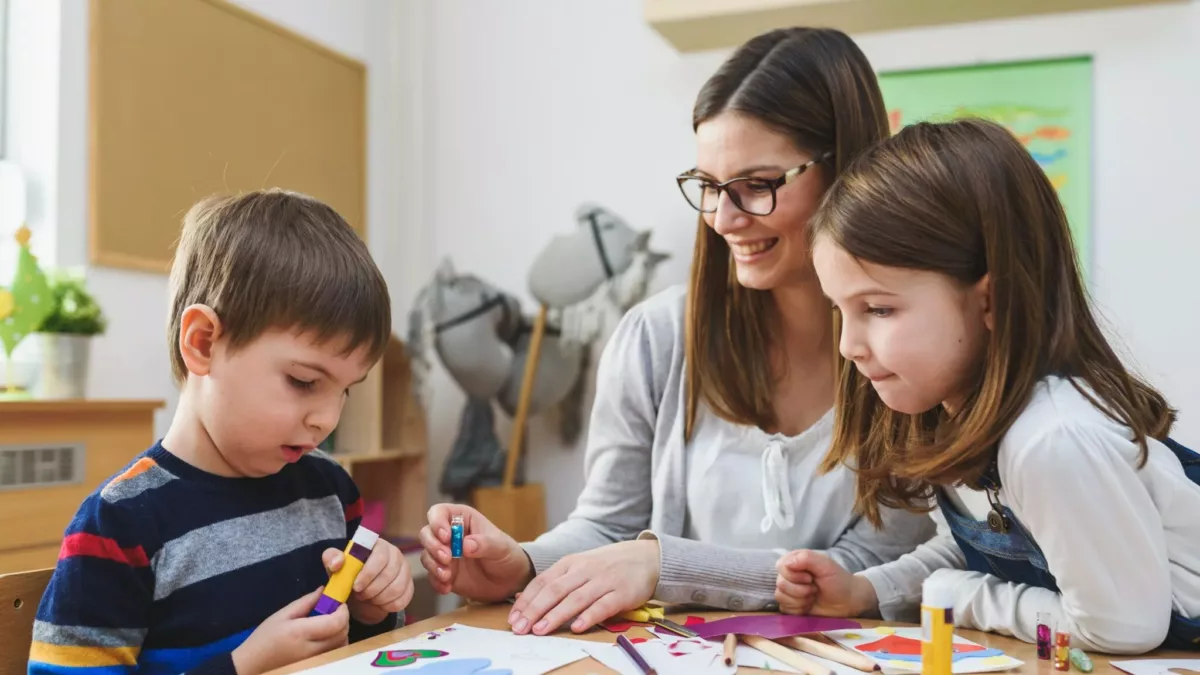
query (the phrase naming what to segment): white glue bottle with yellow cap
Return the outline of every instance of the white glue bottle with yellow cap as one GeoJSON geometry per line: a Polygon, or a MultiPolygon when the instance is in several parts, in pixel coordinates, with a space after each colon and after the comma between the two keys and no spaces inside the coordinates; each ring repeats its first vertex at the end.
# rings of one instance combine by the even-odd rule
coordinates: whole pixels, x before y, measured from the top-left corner
{"type": "Polygon", "coordinates": [[[922,675],[952,675],[954,621],[953,617],[954,595],[953,588],[950,584],[935,581],[932,577],[924,580],[921,610],[922,633],[921,652],[922,675]]]}

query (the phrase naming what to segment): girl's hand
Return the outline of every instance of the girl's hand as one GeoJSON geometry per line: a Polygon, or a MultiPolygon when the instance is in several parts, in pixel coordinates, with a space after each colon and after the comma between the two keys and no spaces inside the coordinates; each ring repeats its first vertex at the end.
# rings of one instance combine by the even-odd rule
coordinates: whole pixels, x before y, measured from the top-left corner
{"type": "Polygon", "coordinates": [[[873,610],[878,603],[874,588],[866,578],[850,573],[823,553],[809,550],[797,550],[782,556],[776,564],[778,575],[775,596],[782,612],[790,614],[809,614],[818,616],[851,617],[863,615],[873,610]]]}

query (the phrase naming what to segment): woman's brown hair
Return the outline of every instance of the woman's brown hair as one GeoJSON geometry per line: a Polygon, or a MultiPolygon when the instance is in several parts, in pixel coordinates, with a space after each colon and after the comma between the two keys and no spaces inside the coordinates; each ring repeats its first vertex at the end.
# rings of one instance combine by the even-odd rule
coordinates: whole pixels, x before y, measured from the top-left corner
{"type": "MultiPolygon", "coordinates": [[[[888,123],[878,83],[866,57],[848,36],[836,30],[799,27],[775,30],[753,38],[738,49],[705,84],[699,94],[693,110],[693,129],[722,113],[735,112],[748,116],[790,138],[798,149],[814,155],[831,151],[834,157],[824,165],[831,181],[851,159],[888,133],[888,123]]],[[[692,263],[685,334],[686,438],[691,438],[699,401],[703,400],[715,414],[730,421],[767,428],[776,424],[772,398],[775,379],[770,368],[771,340],[778,334],[776,308],[769,292],[742,287],[736,279],[727,242],[699,219],[692,263]]]]}
{"type": "Polygon", "coordinates": [[[825,238],[859,260],[886,266],[940,272],[967,286],[988,277],[994,324],[975,381],[961,409],[950,415],[941,406],[920,415],[905,415],[887,408],[853,364],[843,360],[839,366],[834,438],[822,468],[827,472],[842,462],[858,472],[856,508],[875,524],[880,526],[880,505],[927,512],[935,485],[976,484],[993,459],[998,443],[1025,407],[1039,381],[1050,375],[1071,377],[1075,387],[1114,420],[1132,429],[1141,448],[1141,462],[1146,461],[1146,437],[1165,438],[1176,416],[1160,393],[1128,371],[1107,341],[1090,308],[1063,207],[1044,172],[1009,130],[989,121],[972,119],[910,125],[860,156],[828,191],[810,222],[812,239],[825,238]]]}

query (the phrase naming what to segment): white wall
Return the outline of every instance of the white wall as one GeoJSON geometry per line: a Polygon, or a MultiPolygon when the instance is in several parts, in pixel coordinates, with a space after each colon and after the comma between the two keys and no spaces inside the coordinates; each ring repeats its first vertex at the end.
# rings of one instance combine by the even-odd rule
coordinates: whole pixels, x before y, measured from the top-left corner
{"type": "MultiPolygon", "coordinates": [[[[12,98],[10,108],[17,110],[16,126],[9,127],[12,154],[21,155],[30,170],[30,216],[47,231],[36,235],[50,252],[46,259],[62,266],[87,264],[87,4],[86,0],[14,0],[14,35],[29,35],[29,49],[13,49],[19,60],[10,66],[29,81],[23,88],[38,95],[38,106],[12,98]],[[35,35],[22,31],[37,28],[35,35]]],[[[407,266],[397,251],[413,219],[404,219],[401,196],[393,189],[395,179],[404,174],[400,149],[413,134],[405,130],[412,112],[404,107],[396,91],[419,71],[420,59],[402,60],[405,52],[397,47],[402,22],[415,10],[387,0],[234,0],[244,6],[364,63],[368,66],[368,241],[395,297],[396,327],[402,327],[407,266]]],[[[93,346],[88,396],[99,398],[150,398],[166,400],[168,405],[156,417],[156,432],[165,433],[178,396],[171,382],[166,338],[166,276],[91,267],[88,282],[110,318],[109,329],[93,346]]],[[[409,49],[421,42],[408,40],[409,49]]]]}
{"type": "MultiPolygon", "coordinates": [[[[690,125],[691,103],[696,90],[720,60],[716,58],[680,58],[641,21],[641,0],[506,1],[438,0],[429,4],[425,77],[425,215],[436,259],[450,255],[458,269],[474,273],[524,300],[528,314],[535,308],[527,290],[526,273],[536,254],[554,234],[574,231],[574,208],[583,201],[596,201],[626,218],[634,229],[653,229],[652,247],[676,254],[659,267],[658,284],[685,278],[695,219],[674,185],[673,176],[694,164],[690,125]]],[[[578,448],[562,448],[544,419],[532,418],[530,426],[530,477],[546,486],[550,522],[557,522],[572,508],[582,482],[582,455],[578,448]]],[[[445,455],[455,436],[464,398],[454,383],[437,367],[431,414],[431,482],[436,485],[445,455]]],[[[508,419],[497,415],[501,444],[508,446],[508,419]]]]}
{"type": "MultiPolygon", "coordinates": [[[[437,0],[428,8],[425,117],[426,221],[436,257],[451,255],[458,265],[526,298],[524,274],[538,249],[555,233],[571,229],[571,210],[582,200],[597,200],[625,216],[635,227],[654,229],[653,242],[676,256],[659,270],[659,285],[685,280],[695,218],[679,195],[671,178],[693,162],[690,108],[700,86],[728,52],[680,56],[642,22],[641,0],[576,0],[572,2],[437,0]]],[[[1200,103],[1200,2],[857,36],[877,70],[1088,54],[1095,57],[1094,290],[1098,302],[1144,370],[1183,412],[1177,436],[1200,445],[1200,358],[1191,347],[1200,324],[1189,289],[1197,286],[1190,272],[1200,247],[1200,173],[1193,159],[1200,153],[1200,126],[1194,122],[1200,103]]],[[[564,448],[535,420],[532,477],[546,485],[551,524],[569,513],[582,483],[582,447],[564,448]]],[[[453,439],[463,398],[449,379],[439,373],[431,412],[433,452],[445,453],[453,439]]],[[[441,459],[433,463],[435,482],[441,459]]]]}
{"type": "MultiPolygon", "coordinates": [[[[675,255],[659,269],[656,287],[685,280],[695,219],[678,194],[671,177],[694,162],[689,113],[695,93],[727,52],[680,56],[643,23],[640,0],[239,0],[241,4],[369,64],[368,220],[370,244],[392,288],[396,327],[401,330],[412,296],[442,256],[529,301],[524,274],[538,249],[554,234],[573,228],[572,211],[581,200],[596,200],[623,215],[636,227],[654,229],[652,244],[675,255]]],[[[1180,437],[1200,444],[1200,361],[1188,347],[1200,329],[1200,314],[1191,305],[1189,266],[1200,243],[1200,173],[1191,159],[1200,153],[1200,76],[1200,2],[858,36],[877,70],[1091,53],[1095,56],[1094,289],[1098,301],[1147,374],[1183,409],[1180,437]]],[[[31,164],[30,215],[45,231],[35,236],[60,265],[86,262],[86,0],[13,0],[15,20],[24,20],[31,49],[9,66],[25,63],[24,97],[10,97],[9,149],[24,153],[31,164]]],[[[90,396],[164,398],[171,403],[157,418],[162,433],[175,402],[165,347],[165,279],[160,276],[93,268],[90,281],[112,319],[110,331],[95,346],[90,396]]],[[[566,517],[582,483],[582,446],[562,448],[541,420],[533,420],[531,476],[547,486],[550,522],[566,517]]],[[[463,397],[438,367],[431,411],[431,489],[456,430],[463,397]]]]}

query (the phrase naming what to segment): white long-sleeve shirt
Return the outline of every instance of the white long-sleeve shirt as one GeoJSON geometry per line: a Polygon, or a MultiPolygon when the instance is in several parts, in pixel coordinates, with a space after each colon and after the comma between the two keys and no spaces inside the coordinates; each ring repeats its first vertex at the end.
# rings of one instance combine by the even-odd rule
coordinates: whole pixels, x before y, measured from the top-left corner
{"type": "MultiPolygon", "coordinates": [[[[964,570],[965,560],[940,511],[933,511],[938,533],[933,539],[893,562],[860,572],[875,588],[885,620],[911,620],[920,601],[922,580],[932,575],[953,584],[956,596],[954,615],[959,626],[1011,635],[1033,643],[1039,612],[1049,612],[1058,627],[1069,631],[1075,646],[1110,653],[1140,653],[1158,647],[1165,638],[1172,609],[1188,617],[1200,617],[1200,486],[1188,480],[1177,457],[1164,444],[1148,438],[1149,454],[1145,467],[1137,468],[1139,448],[1129,429],[1104,415],[1067,380],[1051,376],[1039,384],[1028,405],[999,444],[998,466],[1002,487],[998,495],[1039,545],[1061,592],[1004,581],[985,573],[964,570]]],[[[956,487],[952,499],[975,519],[984,520],[989,507],[984,493],[956,487]]]]}

